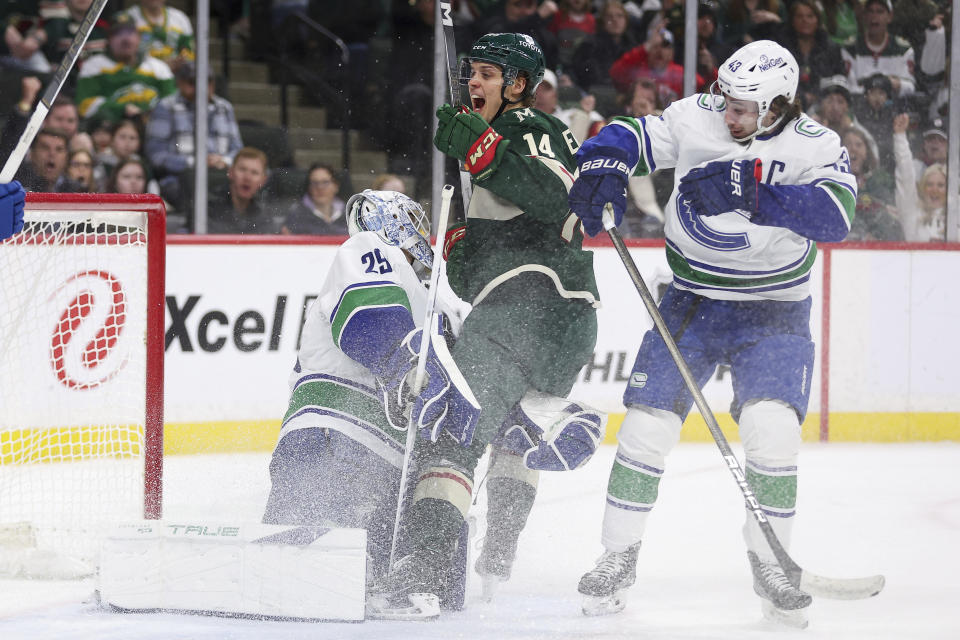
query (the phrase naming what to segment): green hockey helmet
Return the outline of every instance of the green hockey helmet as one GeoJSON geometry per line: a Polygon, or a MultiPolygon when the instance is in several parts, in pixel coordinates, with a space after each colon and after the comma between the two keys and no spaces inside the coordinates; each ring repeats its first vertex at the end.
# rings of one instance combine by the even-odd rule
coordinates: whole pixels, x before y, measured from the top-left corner
{"type": "Polygon", "coordinates": [[[545,60],[541,47],[530,35],[515,33],[490,33],[481,37],[473,44],[469,53],[461,63],[460,80],[462,84],[467,84],[471,75],[470,62],[484,61],[497,65],[503,70],[503,86],[512,85],[520,71],[525,72],[528,78],[526,93],[532,96],[543,78],[545,69],[545,60]]]}

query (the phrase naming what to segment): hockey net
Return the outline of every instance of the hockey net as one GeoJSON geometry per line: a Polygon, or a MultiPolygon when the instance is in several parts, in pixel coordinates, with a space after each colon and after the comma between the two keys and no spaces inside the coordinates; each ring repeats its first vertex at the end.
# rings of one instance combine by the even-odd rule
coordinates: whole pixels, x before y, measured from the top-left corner
{"type": "Polygon", "coordinates": [[[83,577],[94,570],[103,529],[116,521],[161,517],[165,212],[159,197],[104,194],[28,194],[24,231],[0,244],[0,575],[59,578],[83,577]]]}

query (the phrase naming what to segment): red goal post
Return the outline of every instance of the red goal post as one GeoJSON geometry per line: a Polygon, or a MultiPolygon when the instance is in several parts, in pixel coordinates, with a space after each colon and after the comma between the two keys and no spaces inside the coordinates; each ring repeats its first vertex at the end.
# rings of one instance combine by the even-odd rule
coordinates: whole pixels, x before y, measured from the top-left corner
{"type": "MultiPolygon", "coordinates": [[[[103,529],[116,521],[160,518],[162,500],[165,214],[162,199],[152,195],[31,193],[27,196],[24,231],[0,244],[0,572],[6,556],[27,557],[37,548],[44,554],[61,554],[92,568],[103,529]]],[[[58,578],[57,571],[38,571],[58,578]]]]}

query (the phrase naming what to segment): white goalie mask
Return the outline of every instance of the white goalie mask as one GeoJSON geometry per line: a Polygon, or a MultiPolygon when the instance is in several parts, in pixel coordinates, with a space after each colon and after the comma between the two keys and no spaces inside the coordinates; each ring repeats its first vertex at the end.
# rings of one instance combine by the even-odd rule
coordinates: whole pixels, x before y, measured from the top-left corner
{"type": "Polygon", "coordinates": [[[756,102],[758,109],[757,131],[739,142],[743,142],[773,129],[779,124],[779,119],[768,126],[763,126],[763,121],[767,114],[774,99],[782,95],[791,103],[796,95],[799,76],[799,68],[794,56],[785,48],[771,40],[758,40],[741,47],[719,67],[717,80],[711,88],[713,94],[721,93],[732,98],[756,102]]]}
{"type": "Polygon", "coordinates": [[[430,230],[430,222],[421,205],[402,193],[391,191],[376,191],[368,189],[354,195],[347,201],[348,229],[350,236],[363,231],[374,231],[385,244],[398,247],[406,251],[427,268],[432,268],[433,260],[433,252],[429,242],[430,230]]]}

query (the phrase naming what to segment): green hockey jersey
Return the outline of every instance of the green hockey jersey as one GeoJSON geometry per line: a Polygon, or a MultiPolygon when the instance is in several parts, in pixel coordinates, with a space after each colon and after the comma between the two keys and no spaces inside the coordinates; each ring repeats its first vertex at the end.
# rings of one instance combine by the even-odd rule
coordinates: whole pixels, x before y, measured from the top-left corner
{"type": "Polygon", "coordinates": [[[556,118],[532,108],[519,108],[506,111],[490,124],[504,139],[500,144],[507,147],[496,170],[479,179],[473,178],[473,193],[462,238],[454,246],[448,258],[447,272],[451,288],[464,300],[476,305],[500,284],[523,273],[537,272],[548,276],[561,296],[585,301],[598,308],[599,298],[593,268],[593,253],[582,249],[583,234],[579,219],[568,209],[567,194],[573,183],[574,155],[579,145],[567,127],[556,118]]]}

